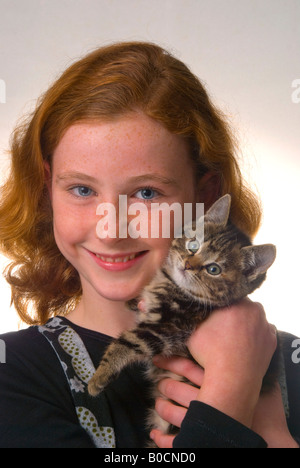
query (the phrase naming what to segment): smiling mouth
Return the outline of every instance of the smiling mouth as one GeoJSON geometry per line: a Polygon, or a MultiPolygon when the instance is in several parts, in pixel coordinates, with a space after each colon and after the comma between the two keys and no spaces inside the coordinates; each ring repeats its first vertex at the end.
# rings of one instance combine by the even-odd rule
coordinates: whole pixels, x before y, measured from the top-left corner
{"type": "Polygon", "coordinates": [[[144,254],[147,251],[143,251],[141,252],[133,253],[128,255],[115,257],[105,256],[100,254],[96,254],[96,252],[94,255],[101,260],[106,263],[126,263],[131,260],[133,260],[138,257],[144,254]]]}

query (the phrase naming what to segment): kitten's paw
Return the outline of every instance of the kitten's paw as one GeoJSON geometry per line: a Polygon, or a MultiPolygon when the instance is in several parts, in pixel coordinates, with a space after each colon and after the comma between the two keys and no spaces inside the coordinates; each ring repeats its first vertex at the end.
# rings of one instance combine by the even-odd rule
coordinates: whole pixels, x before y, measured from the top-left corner
{"type": "Polygon", "coordinates": [[[90,395],[95,397],[103,391],[105,387],[100,383],[99,378],[98,378],[94,376],[89,382],[88,385],[88,391],[90,395]]]}

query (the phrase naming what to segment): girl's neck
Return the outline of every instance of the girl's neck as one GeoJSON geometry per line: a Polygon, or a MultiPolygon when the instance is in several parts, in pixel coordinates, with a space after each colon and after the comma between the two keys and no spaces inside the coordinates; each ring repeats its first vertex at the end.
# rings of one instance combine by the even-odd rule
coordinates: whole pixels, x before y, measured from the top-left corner
{"type": "Polygon", "coordinates": [[[124,331],[134,327],[135,323],[135,313],[126,308],[125,303],[123,302],[103,300],[94,300],[90,297],[87,298],[83,293],[80,303],[68,314],[67,318],[76,325],[95,331],[102,333],[115,338],[119,336],[124,331]]]}

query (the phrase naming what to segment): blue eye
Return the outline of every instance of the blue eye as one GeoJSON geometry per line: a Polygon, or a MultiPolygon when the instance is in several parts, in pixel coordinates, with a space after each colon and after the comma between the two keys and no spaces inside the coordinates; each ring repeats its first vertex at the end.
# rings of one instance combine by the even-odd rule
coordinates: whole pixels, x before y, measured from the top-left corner
{"type": "Polygon", "coordinates": [[[149,187],[150,188],[144,187],[146,188],[141,189],[137,192],[136,193],[136,198],[140,198],[146,200],[151,200],[157,196],[158,194],[158,192],[153,189],[149,187]],[[137,195],[140,194],[140,196],[137,195]]]}
{"type": "Polygon", "coordinates": [[[89,187],[83,186],[77,186],[72,188],[72,191],[76,196],[81,197],[88,197],[94,192],[89,187]]]}

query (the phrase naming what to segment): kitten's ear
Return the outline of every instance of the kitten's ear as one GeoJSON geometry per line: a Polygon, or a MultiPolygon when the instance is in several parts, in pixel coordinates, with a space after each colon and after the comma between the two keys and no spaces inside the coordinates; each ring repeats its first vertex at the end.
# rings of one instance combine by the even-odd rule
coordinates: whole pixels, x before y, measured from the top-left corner
{"type": "Polygon", "coordinates": [[[227,194],[216,201],[208,211],[205,215],[205,221],[208,222],[212,222],[212,223],[225,225],[227,224],[230,212],[231,200],[231,195],[227,194]]]}
{"type": "Polygon", "coordinates": [[[243,255],[244,265],[243,270],[248,273],[249,277],[254,277],[253,278],[265,273],[271,266],[275,260],[276,256],[276,247],[271,244],[264,244],[266,245],[251,246],[242,248],[241,250],[243,255]]]}

